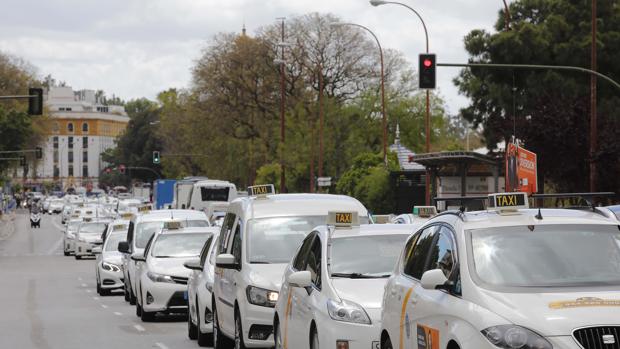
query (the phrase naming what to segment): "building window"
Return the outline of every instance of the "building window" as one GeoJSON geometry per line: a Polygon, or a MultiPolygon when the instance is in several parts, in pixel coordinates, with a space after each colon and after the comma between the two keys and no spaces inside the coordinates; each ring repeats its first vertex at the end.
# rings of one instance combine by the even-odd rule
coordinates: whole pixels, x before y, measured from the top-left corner
{"type": "Polygon", "coordinates": [[[88,133],[89,131],[89,127],[88,123],[83,123],[82,126],[82,132],[84,133],[88,133]]]}
{"type": "Polygon", "coordinates": [[[68,176],[72,177],[73,175],[73,165],[69,165],[68,168],[68,176]]]}
{"type": "Polygon", "coordinates": [[[88,152],[86,151],[83,152],[83,157],[82,159],[83,163],[87,163],[88,161],[88,152]]]}
{"type": "Polygon", "coordinates": [[[82,138],[83,142],[82,147],[83,149],[87,149],[88,147],[88,137],[84,137],[82,138]]]}
{"type": "Polygon", "coordinates": [[[74,162],[73,151],[69,151],[68,154],[68,161],[69,163],[73,163],[74,162]]]}
{"type": "Polygon", "coordinates": [[[73,133],[74,131],[74,127],[73,123],[69,122],[67,125],[67,130],[69,133],[73,133]]]}
{"type": "Polygon", "coordinates": [[[53,159],[54,163],[58,163],[59,159],[59,153],[57,149],[56,148],[53,152],[53,159]]]}
{"type": "Polygon", "coordinates": [[[58,149],[59,139],[56,135],[54,138],[53,136],[53,147],[54,149],[58,149]]]}
{"type": "Polygon", "coordinates": [[[68,147],[69,149],[73,149],[73,137],[69,136],[71,137],[68,137],[68,147]]]}
{"type": "Polygon", "coordinates": [[[88,174],[88,167],[87,165],[83,165],[82,170],[82,177],[86,177],[90,176],[88,174]]]}
{"type": "Polygon", "coordinates": [[[60,171],[58,166],[54,165],[53,172],[53,174],[54,178],[58,178],[60,175],[60,171]]]}

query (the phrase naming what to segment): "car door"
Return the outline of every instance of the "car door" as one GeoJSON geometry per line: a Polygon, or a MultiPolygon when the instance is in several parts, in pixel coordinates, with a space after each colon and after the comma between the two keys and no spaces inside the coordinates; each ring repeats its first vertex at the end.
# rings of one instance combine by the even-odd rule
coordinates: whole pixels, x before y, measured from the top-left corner
{"type": "MultiPolygon", "coordinates": [[[[280,320],[284,347],[293,348],[302,348],[307,342],[300,336],[303,332],[301,328],[303,312],[300,303],[300,295],[307,292],[304,288],[294,287],[284,281],[280,296],[287,298],[286,306],[283,314],[280,314],[280,320]]],[[[316,232],[312,232],[303,240],[302,244],[293,260],[293,262],[288,268],[286,272],[287,276],[294,272],[306,270],[307,258],[310,251],[317,236],[316,232]]]]}
{"type": "MultiPolygon", "coordinates": [[[[452,320],[453,316],[447,314],[460,314],[454,310],[459,306],[460,299],[456,290],[434,290],[424,289],[420,285],[413,290],[413,297],[416,303],[412,318],[417,339],[414,348],[423,349],[437,349],[446,347],[447,343],[444,343],[446,334],[441,331],[446,328],[444,323],[448,317],[452,320]]],[[[441,269],[447,278],[454,281],[458,274],[455,270],[458,264],[456,260],[456,245],[453,231],[445,225],[437,226],[432,242],[426,249],[427,259],[421,273],[417,271],[416,276],[418,281],[424,272],[435,269],[441,269]]]]}
{"type": "MultiPolygon", "coordinates": [[[[203,282],[202,270],[191,270],[191,272],[188,281],[188,302],[192,319],[195,319],[196,312],[198,308],[196,301],[198,288],[203,282]]],[[[207,259],[210,246],[212,242],[213,237],[209,237],[203,246],[199,258],[201,267],[204,268],[206,259],[207,259]]]]}
{"type": "MultiPolygon", "coordinates": [[[[219,328],[228,335],[234,334],[234,297],[233,280],[230,278],[234,275],[229,271],[231,270],[215,267],[215,278],[214,289],[219,328]]],[[[219,254],[223,254],[230,253],[230,248],[232,244],[232,238],[233,228],[235,227],[236,215],[232,213],[227,213],[220,235],[220,239],[219,254]]]]}
{"type": "Polygon", "coordinates": [[[298,334],[296,337],[302,341],[294,348],[307,348],[309,344],[308,338],[310,338],[310,326],[312,321],[315,317],[315,312],[319,312],[319,306],[321,309],[326,306],[327,300],[322,293],[322,242],[318,233],[313,241],[310,249],[306,258],[304,270],[309,271],[311,275],[312,285],[308,288],[293,288],[294,295],[297,299],[297,306],[300,314],[292,324],[298,334]]]}
{"type": "Polygon", "coordinates": [[[154,234],[149,240],[144,250],[143,256],[145,257],[145,261],[131,261],[135,262],[135,284],[136,288],[134,291],[139,303],[143,305],[142,300],[144,296],[142,293],[142,276],[148,272],[148,266],[149,258],[150,252],[151,246],[155,238],[154,234]]]}

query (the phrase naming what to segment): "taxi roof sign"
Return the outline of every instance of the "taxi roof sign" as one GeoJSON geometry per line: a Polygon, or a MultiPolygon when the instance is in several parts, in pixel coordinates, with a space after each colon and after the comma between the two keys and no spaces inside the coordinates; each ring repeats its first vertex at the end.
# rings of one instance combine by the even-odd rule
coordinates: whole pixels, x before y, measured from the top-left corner
{"type": "Polygon", "coordinates": [[[515,211],[519,209],[529,209],[529,203],[527,193],[523,192],[515,192],[513,193],[498,193],[489,195],[489,199],[488,208],[496,210],[502,212],[506,212],[515,211]]]}
{"type": "Polygon", "coordinates": [[[122,213],[120,216],[125,219],[129,219],[133,218],[133,213],[129,212],[125,212],[127,213],[122,213]]]}
{"type": "Polygon", "coordinates": [[[260,185],[250,186],[247,188],[248,194],[249,196],[262,197],[267,196],[265,195],[275,194],[274,184],[266,184],[264,185],[260,185]]]}
{"type": "Polygon", "coordinates": [[[113,226],[113,231],[121,231],[126,230],[128,226],[124,224],[117,224],[113,226]]]}
{"type": "Polygon", "coordinates": [[[168,221],[164,223],[164,229],[171,230],[177,230],[182,228],[182,222],[180,221],[168,221]]]}
{"type": "Polygon", "coordinates": [[[422,218],[429,218],[434,216],[437,215],[437,208],[434,206],[414,206],[413,210],[413,214],[418,216],[422,218]]]}
{"type": "Polygon", "coordinates": [[[336,227],[350,227],[359,225],[359,219],[358,212],[338,212],[330,211],[329,213],[328,211],[327,224],[332,225],[336,227]]]}

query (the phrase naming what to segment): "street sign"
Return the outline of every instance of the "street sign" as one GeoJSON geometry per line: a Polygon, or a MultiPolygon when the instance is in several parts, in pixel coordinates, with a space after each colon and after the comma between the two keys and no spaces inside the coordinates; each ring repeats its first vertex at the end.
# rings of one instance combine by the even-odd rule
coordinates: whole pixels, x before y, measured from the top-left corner
{"type": "Polygon", "coordinates": [[[317,185],[320,187],[329,187],[333,184],[331,182],[332,178],[330,177],[318,177],[317,180],[317,185]]]}

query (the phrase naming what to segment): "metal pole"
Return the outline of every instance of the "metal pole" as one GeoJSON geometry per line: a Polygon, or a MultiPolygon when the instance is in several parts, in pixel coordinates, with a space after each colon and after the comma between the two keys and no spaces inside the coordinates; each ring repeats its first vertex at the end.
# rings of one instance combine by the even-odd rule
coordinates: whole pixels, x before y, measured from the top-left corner
{"type": "Polygon", "coordinates": [[[318,173],[318,177],[323,177],[323,158],[324,146],[323,142],[324,138],[323,131],[324,124],[323,101],[323,81],[322,68],[322,64],[319,64],[319,154],[318,173]]]}
{"type": "MultiPolygon", "coordinates": [[[[596,192],[597,188],[597,161],[596,157],[597,149],[597,81],[595,75],[591,75],[591,79],[590,83],[591,87],[591,93],[590,100],[591,104],[590,127],[590,179],[590,192],[596,192]]],[[[591,45],[591,71],[597,71],[597,37],[596,33],[597,29],[597,0],[592,0],[592,19],[591,28],[592,32],[591,45]]]]}
{"type": "Polygon", "coordinates": [[[507,0],[503,0],[504,5],[505,9],[504,12],[505,26],[505,30],[508,31],[510,30],[510,14],[509,7],[506,1],[507,0]]]}
{"type": "MultiPolygon", "coordinates": [[[[280,193],[286,193],[285,178],[285,165],[284,161],[285,143],[285,75],[284,65],[282,62],[280,65],[280,87],[281,91],[280,110],[280,130],[281,146],[280,163],[281,167],[280,186],[280,193]]],[[[285,34],[285,30],[284,19],[282,19],[281,26],[281,43],[284,43],[285,34]]],[[[284,45],[281,48],[281,60],[284,61],[284,45]]]]}

